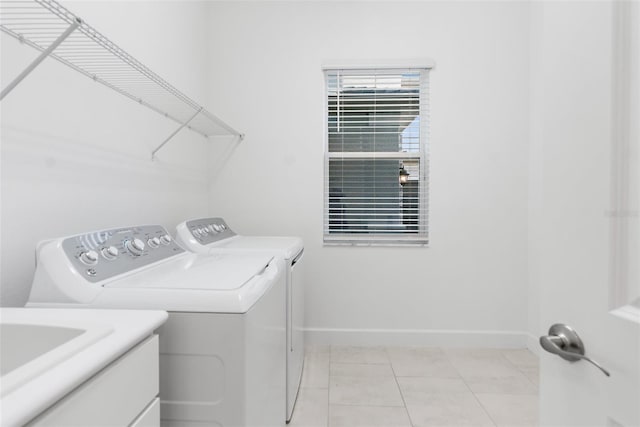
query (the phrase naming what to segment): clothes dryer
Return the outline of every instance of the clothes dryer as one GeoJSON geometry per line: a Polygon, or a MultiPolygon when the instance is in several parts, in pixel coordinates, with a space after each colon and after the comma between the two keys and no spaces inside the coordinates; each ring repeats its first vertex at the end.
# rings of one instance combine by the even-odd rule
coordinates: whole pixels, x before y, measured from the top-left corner
{"type": "Polygon", "coordinates": [[[286,421],[290,421],[293,411],[301,380],[304,358],[304,293],[302,271],[302,261],[304,249],[303,240],[298,237],[264,236],[248,236],[236,234],[221,217],[213,217],[188,220],[179,224],[176,230],[176,241],[184,248],[195,253],[212,255],[216,256],[222,253],[264,253],[284,258],[286,266],[287,310],[287,342],[286,346],[287,360],[287,406],[286,421]]]}
{"type": "Polygon", "coordinates": [[[37,249],[37,266],[28,305],[32,307],[58,307],[158,309],[169,311],[169,320],[158,330],[160,341],[160,390],[162,426],[282,426],[286,392],[285,354],[286,332],[285,297],[285,263],[281,257],[263,253],[231,253],[203,256],[187,252],[177,245],[162,226],[137,226],[89,233],[42,242],[37,249]]]}

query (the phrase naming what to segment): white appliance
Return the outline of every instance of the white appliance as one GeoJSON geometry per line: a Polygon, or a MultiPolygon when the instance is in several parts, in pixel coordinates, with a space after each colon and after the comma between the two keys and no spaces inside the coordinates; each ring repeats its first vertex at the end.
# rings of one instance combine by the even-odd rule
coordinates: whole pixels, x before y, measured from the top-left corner
{"type": "Polygon", "coordinates": [[[160,391],[162,426],[282,426],[286,391],[285,353],[286,333],[285,296],[285,264],[283,259],[262,253],[247,254],[233,253],[204,256],[186,252],[178,246],[162,226],[139,226],[90,233],[44,242],[37,249],[37,266],[28,305],[32,307],[59,307],[161,309],[169,312],[169,319],[158,331],[160,339],[160,391]]]}
{"type": "Polygon", "coordinates": [[[288,422],[291,418],[300,384],[302,374],[304,357],[304,292],[301,273],[304,246],[301,238],[293,237],[244,236],[235,234],[221,217],[196,219],[183,222],[177,226],[176,239],[181,246],[190,251],[201,254],[216,255],[223,253],[266,253],[284,258],[286,264],[287,304],[287,408],[286,418],[288,422]]]}

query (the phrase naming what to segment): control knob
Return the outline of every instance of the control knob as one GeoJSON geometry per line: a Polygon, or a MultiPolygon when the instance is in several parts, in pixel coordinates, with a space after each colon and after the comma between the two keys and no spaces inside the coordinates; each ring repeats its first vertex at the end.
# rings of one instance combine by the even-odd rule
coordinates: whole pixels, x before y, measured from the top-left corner
{"type": "Polygon", "coordinates": [[[80,261],[87,265],[93,265],[97,264],[98,260],[98,253],[92,250],[82,252],[79,256],[80,261]]]}
{"type": "Polygon", "coordinates": [[[145,246],[144,242],[139,239],[135,238],[132,240],[127,240],[124,245],[127,250],[132,254],[136,256],[140,256],[143,253],[145,246]]]}
{"type": "Polygon", "coordinates": [[[164,245],[169,245],[172,241],[172,237],[168,234],[166,234],[160,237],[160,243],[164,245]]]}
{"type": "Polygon", "coordinates": [[[157,248],[160,244],[160,240],[158,237],[155,237],[148,239],[147,244],[152,248],[157,248]]]}
{"type": "Polygon", "coordinates": [[[101,250],[101,253],[104,258],[108,260],[113,260],[118,256],[119,252],[117,248],[113,246],[108,246],[110,247],[106,247],[101,250]]]}

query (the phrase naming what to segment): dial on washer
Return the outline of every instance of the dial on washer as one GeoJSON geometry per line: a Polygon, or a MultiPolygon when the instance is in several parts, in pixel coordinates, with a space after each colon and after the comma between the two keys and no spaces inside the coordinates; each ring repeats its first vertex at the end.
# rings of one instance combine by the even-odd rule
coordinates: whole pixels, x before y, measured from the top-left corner
{"type": "Polygon", "coordinates": [[[159,247],[160,243],[160,239],[157,237],[153,237],[149,239],[148,239],[147,243],[151,248],[155,248],[159,247]]]}
{"type": "Polygon", "coordinates": [[[143,251],[144,251],[145,245],[143,241],[137,238],[136,238],[132,240],[127,240],[124,245],[128,252],[134,255],[134,256],[138,256],[142,255],[143,251]]]}
{"type": "Polygon", "coordinates": [[[98,253],[92,250],[82,252],[79,256],[80,261],[84,263],[86,265],[93,265],[97,264],[98,260],[98,253]]]}
{"type": "Polygon", "coordinates": [[[106,247],[102,248],[101,253],[103,257],[107,260],[114,260],[117,256],[119,253],[118,249],[114,246],[108,246],[110,247],[106,247]]]}

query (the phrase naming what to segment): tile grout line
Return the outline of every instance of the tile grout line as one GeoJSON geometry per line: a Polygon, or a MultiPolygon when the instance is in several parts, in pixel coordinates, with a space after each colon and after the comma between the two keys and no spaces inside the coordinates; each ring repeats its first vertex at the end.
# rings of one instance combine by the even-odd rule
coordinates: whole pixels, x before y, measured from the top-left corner
{"type": "Polygon", "coordinates": [[[329,362],[333,364],[353,365],[370,365],[374,366],[379,365],[386,365],[390,363],[383,363],[363,362],[329,362]]]}
{"type": "Polygon", "coordinates": [[[382,405],[378,404],[360,403],[335,403],[331,405],[333,406],[348,407],[365,407],[386,408],[403,408],[406,406],[392,405],[382,405]]]}
{"type": "Polygon", "coordinates": [[[404,407],[406,413],[410,423],[412,427],[414,426],[414,422],[408,410],[406,402],[403,391],[399,384],[397,375],[396,375],[391,358],[387,349],[387,347],[385,347],[385,353],[387,356],[394,378],[394,380],[398,388],[404,407]]]}
{"type": "Polygon", "coordinates": [[[521,367],[517,367],[518,371],[522,373],[529,382],[535,387],[539,395],[539,385],[534,382],[522,369],[519,368],[521,367]]]}
{"type": "Polygon", "coordinates": [[[331,394],[330,389],[331,391],[331,366],[333,351],[333,345],[329,345],[329,357],[327,371],[328,378],[327,379],[327,414],[326,427],[330,427],[331,421],[330,423],[331,407],[331,402],[330,398],[331,394]]]}
{"type": "Polygon", "coordinates": [[[516,364],[510,360],[501,351],[501,356],[519,372],[535,387],[538,395],[539,395],[539,386],[532,381],[521,368],[522,366],[516,364]]]}
{"type": "Polygon", "coordinates": [[[498,425],[487,409],[482,403],[479,399],[476,394],[471,388],[462,374],[452,361],[449,354],[445,351],[445,355],[447,359],[451,364],[458,374],[460,378],[474,398],[488,417],[490,419],[494,426],[498,425]]]}

